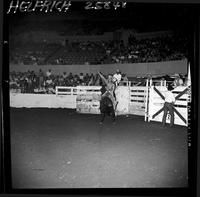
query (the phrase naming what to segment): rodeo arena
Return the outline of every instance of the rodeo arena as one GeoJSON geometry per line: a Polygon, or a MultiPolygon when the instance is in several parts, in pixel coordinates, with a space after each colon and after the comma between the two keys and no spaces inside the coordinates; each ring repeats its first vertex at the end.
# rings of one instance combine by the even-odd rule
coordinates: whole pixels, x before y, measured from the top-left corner
{"type": "Polygon", "coordinates": [[[188,60],[187,35],[172,28],[155,29],[149,28],[144,28],[140,30],[136,20],[131,26],[126,25],[118,19],[109,20],[97,14],[90,19],[85,19],[85,15],[79,12],[62,21],[62,17],[56,16],[43,18],[39,15],[27,17],[11,17],[9,58],[10,66],[10,121],[12,164],[12,183],[14,188],[148,188],[187,187],[188,181],[188,148],[187,138],[188,116],[188,105],[191,101],[190,90],[191,86],[190,65],[188,60]],[[48,25],[50,20],[52,25],[48,25]]]}

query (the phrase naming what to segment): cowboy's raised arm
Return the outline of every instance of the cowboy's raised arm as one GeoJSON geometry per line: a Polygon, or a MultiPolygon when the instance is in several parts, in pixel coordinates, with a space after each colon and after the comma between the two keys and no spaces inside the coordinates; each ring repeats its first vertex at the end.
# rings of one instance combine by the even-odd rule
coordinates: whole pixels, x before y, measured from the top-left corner
{"type": "Polygon", "coordinates": [[[101,78],[106,84],[107,86],[108,84],[108,82],[104,76],[99,72],[98,73],[101,78]]]}

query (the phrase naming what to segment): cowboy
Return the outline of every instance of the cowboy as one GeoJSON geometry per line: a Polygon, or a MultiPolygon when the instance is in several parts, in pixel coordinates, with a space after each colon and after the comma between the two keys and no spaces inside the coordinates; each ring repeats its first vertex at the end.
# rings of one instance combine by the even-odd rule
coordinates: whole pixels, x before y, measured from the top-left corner
{"type": "Polygon", "coordinates": [[[162,125],[165,126],[167,114],[169,112],[171,118],[170,119],[170,126],[171,128],[174,124],[174,112],[173,108],[174,106],[175,98],[172,92],[173,88],[171,85],[169,85],[167,86],[167,90],[168,91],[164,92],[165,99],[164,108],[164,112],[162,121],[162,125]]]}
{"type": "Polygon", "coordinates": [[[116,86],[114,82],[113,84],[113,79],[112,75],[110,75],[109,73],[108,78],[107,80],[99,71],[98,73],[102,80],[106,85],[106,92],[101,96],[104,97],[106,96],[110,98],[113,104],[114,110],[116,110],[117,104],[115,92],[116,86]]]}
{"type": "Polygon", "coordinates": [[[113,76],[113,82],[114,82],[116,86],[118,86],[122,78],[122,77],[121,73],[119,69],[117,69],[115,74],[113,76]]]}

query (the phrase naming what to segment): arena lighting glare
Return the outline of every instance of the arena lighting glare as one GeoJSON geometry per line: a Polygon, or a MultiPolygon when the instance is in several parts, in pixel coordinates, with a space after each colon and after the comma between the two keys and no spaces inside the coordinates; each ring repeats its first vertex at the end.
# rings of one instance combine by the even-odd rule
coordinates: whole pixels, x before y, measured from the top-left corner
{"type": "Polygon", "coordinates": [[[53,10],[61,12],[63,11],[66,12],[69,8],[71,5],[71,1],[52,1],[48,0],[42,1],[39,0],[31,2],[32,1],[24,1],[20,2],[19,0],[16,1],[12,0],[10,3],[9,8],[7,12],[7,14],[12,13],[10,12],[16,13],[17,11],[24,12],[28,12],[41,11],[48,12],[48,11],[52,12],[53,10]]]}

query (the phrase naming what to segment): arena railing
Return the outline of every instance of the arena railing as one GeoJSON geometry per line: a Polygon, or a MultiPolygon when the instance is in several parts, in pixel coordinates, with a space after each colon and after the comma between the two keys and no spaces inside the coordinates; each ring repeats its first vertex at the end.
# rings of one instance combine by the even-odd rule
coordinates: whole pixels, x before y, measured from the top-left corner
{"type": "Polygon", "coordinates": [[[77,95],[77,87],[72,87],[68,86],[70,87],[62,86],[56,86],[56,93],[57,97],[59,95],[72,95],[70,96],[74,95],[77,95]]]}
{"type": "MultiPolygon", "coordinates": [[[[132,82],[124,83],[124,86],[120,86],[117,96],[120,97],[120,110],[126,108],[126,110],[119,113],[119,115],[126,114],[130,114],[135,115],[144,116],[145,121],[155,121],[162,122],[162,114],[157,112],[163,107],[164,101],[162,97],[158,93],[162,94],[167,90],[166,86],[167,82],[158,80],[151,80],[147,79],[144,86],[137,86],[132,82]],[[157,90],[156,92],[155,87],[157,90]]],[[[78,112],[85,113],[100,113],[99,108],[100,99],[101,91],[100,92],[101,86],[82,86],[72,87],[56,86],[56,95],[52,95],[44,94],[45,98],[52,99],[52,102],[49,100],[49,108],[51,106],[50,104],[54,105],[53,102],[56,102],[55,106],[52,107],[57,108],[67,106],[72,106],[76,108],[78,112]],[[63,103],[69,102],[70,103],[67,105],[63,103]],[[60,96],[64,98],[56,98],[60,96]],[[60,104],[59,102],[65,102],[60,104]]],[[[190,98],[188,93],[189,87],[187,86],[179,86],[174,89],[173,92],[176,98],[177,98],[174,106],[177,111],[175,115],[175,124],[187,126],[188,122],[188,103],[190,98]]],[[[15,100],[19,106],[11,106],[14,107],[23,107],[24,101],[20,98],[24,95],[26,99],[30,99],[33,100],[34,94],[18,93],[17,92],[13,93],[11,91],[11,100],[13,104],[15,100]],[[20,99],[17,98],[19,94],[20,99]]],[[[36,103],[41,101],[36,99],[40,99],[43,94],[35,96],[35,100],[34,107],[37,107],[36,103]]],[[[169,121],[169,114],[168,117],[167,121],[169,121]]]]}

